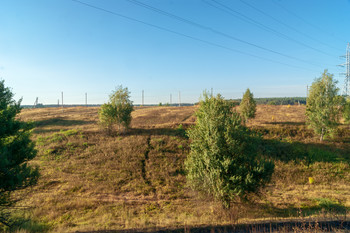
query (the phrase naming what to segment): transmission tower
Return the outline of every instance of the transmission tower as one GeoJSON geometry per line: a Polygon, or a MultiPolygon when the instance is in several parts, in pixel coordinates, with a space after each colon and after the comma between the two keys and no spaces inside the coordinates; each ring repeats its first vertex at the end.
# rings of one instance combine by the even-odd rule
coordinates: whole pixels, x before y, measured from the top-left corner
{"type": "Polygon", "coordinates": [[[350,43],[347,44],[346,54],[340,57],[347,59],[345,60],[347,61],[343,64],[338,65],[346,68],[346,72],[345,73],[341,73],[341,75],[345,75],[345,79],[344,86],[342,91],[342,95],[345,96],[350,96],[350,43]]]}
{"type": "Polygon", "coordinates": [[[38,97],[36,97],[36,99],[34,103],[33,108],[36,108],[38,104],[38,97]]]}

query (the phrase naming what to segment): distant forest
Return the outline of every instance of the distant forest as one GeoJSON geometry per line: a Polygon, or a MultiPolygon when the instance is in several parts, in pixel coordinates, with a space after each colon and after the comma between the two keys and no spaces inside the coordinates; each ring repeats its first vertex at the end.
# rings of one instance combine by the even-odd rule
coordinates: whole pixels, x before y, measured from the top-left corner
{"type": "MultiPolygon", "coordinates": [[[[274,105],[296,105],[300,104],[305,105],[306,103],[306,97],[279,97],[277,98],[254,98],[257,104],[274,105]]],[[[240,104],[241,100],[242,99],[233,99],[228,101],[235,103],[238,105],[240,104]]]]}

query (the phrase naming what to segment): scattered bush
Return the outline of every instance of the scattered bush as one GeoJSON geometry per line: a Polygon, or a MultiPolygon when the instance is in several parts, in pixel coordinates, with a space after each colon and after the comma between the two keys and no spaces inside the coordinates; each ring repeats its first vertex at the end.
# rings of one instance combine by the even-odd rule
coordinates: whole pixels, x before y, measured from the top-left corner
{"type": "Polygon", "coordinates": [[[132,102],[130,99],[130,93],[127,88],[122,88],[124,87],[120,86],[110,95],[110,100],[108,104],[103,104],[99,112],[99,117],[100,125],[110,133],[113,131],[113,127],[116,123],[118,126],[118,131],[119,133],[122,125],[126,131],[129,127],[131,122],[132,116],[131,118],[131,113],[134,109],[133,108],[132,102]]]}
{"type": "Polygon", "coordinates": [[[326,69],[320,78],[315,80],[310,88],[308,95],[306,109],[307,122],[316,134],[320,135],[320,141],[323,141],[324,136],[329,134],[336,129],[339,120],[340,112],[340,106],[342,103],[342,97],[338,95],[339,89],[336,87],[337,81],[333,79],[333,74],[328,73],[326,69]]]}
{"type": "Polygon", "coordinates": [[[345,122],[350,123],[350,98],[349,96],[346,100],[346,101],[344,105],[343,115],[345,122]]]}
{"type": "Polygon", "coordinates": [[[242,100],[240,104],[240,110],[242,118],[245,124],[249,119],[256,117],[255,116],[256,110],[256,103],[254,99],[253,95],[248,88],[244,94],[242,100]]]}
{"type": "Polygon", "coordinates": [[[231,201],[237,198],[246,198],[248,193],[255,193],[270,180],[272,174],[274,169],[274,164],[257,158],[256,138],[252,136],[249,130],[241,124],[241,119],[239,114],[231,111],[230,105],[220,95],[210,98],[207,93],[204,93],[204,100],[200,102],[200,106],[196,113],[197,119],[196,125],[188,130],[188,134],[191,141],[191,150],[189,155],[185,162],[188,182],[192,188],[201,192],[208,194],[221,202],[225,208],[230,207],[231,201]]]}

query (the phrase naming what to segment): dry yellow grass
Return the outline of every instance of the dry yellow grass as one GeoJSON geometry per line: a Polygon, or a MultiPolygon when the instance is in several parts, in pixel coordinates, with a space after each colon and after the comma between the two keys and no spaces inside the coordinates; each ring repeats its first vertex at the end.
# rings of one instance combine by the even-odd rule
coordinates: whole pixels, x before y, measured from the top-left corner
{"type": "Polygon", "coordinates": [[[20,116],[22,120],[36,122],[33,139],[37,141],[38,155],[31,163],[40,166],[41,177],[38,184],[33,188],[14,193],[24,199],[17,205],[29,207],[30,218],[35,222],[43,224],[41,230],[46,229],[56,232],[86,231],[90,230],[176,227],[225,224],[252,221],[256,221],[260,219],[297,217],[303,214],[310,216],[322,216],[328,213],[343,215],[350,207],[350,189],[349,144],[343,142],[349,139],[349,129],[343,126],[343,137],[320,144],[305,125],[305,106],[272,106],[258,105],[256,118],[248,122],[248,126],[261,132],[267,142],[279,147],[263,151],[265,157],[269,157],[275,161],[276,167],[271,183],[259,198],[253,197],[254,203],[235,206],[229,211],[224,211],[219,204],[190,190],[186,185],[183,162],[189,151],[189,142],[179,125],[187,127],[195,122],[194,113],[197,107],[138,107],[132,114],[133,118],[130,131],[126,135],[114,136],[106,136],[98,127],[97,107],[78,107],[66,108],[24,109],[20,116]],[[301,154],[307,149],[315,158],[304,160],[301,154]],[[314,177],[314,184],[309,183],[309,177],[314,177]]]}
{"type": "Polygon", "coordinates": [[[280,106],[274,105],[258,105],[257,108],[256,117],[252,120],[250,122],[251,125],[263,126],[267,126],[272,124],[281,125],[298,125],[305,124],[305,105],[278,105],[280,106]]]}

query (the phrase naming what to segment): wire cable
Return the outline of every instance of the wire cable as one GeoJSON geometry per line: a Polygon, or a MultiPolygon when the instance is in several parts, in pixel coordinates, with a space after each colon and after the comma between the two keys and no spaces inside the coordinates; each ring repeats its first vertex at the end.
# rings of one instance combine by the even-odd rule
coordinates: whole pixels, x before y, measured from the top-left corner
{"type": "Polygon", "coordinates": [[[125,0],[132,3],[142,6],[166,16],[173,18],[180,21],[202,29],[207,30],[214,33],[219,35],[248,45],[272,53],[289,58],[290,59],[309,64],[316,66],[322,67],[322,65],[295,57],[264,47],[244,40],[233,36],[228,34],[214,29],[200,24],[186,19],[170,13],[140,2],[136,0],[125,0]]]}
{"type": "Polygon", "coordinates": [[[240,0],[240,2],[241,2],[249,7],[271,19],[278,23],[295,32],[299,33],[299,34],[304,36],[310,39],[328,47],[340,51],[340,49],[333,46],[329,44],[323,42],[301,31],[285,23],[269,14],[256,7],[251,4],[250,4],[244,0],[240,0]]]}
{"type": "MultiPolygon", "coordinates": [[[[295,68],[311,71],[316,71],[310,69],[281,62],[259,56],[242,51],[235,49],[222,45],[212,42],[195,37],[179,32],[166,28],[159,26],[140,20],[127,16],[120,14],[110,10],[106,9],[77,0],[70,0],[72,1],[91,8],[110,14],[135,22],[154,28],[184,37],[210,45],[216,47],[227,50],[233,52],[245,55],[263,60],[295,68]]],[[[304,61],[300,59],[301,61],[306,62],[304,61]]]]}
{"type": "MultiPolygon", "coordinates": [[[[224,4],[219,2],[216,0],[210,0],[213,2],[220,6],[221,7],[218,7],[212,4],[205,0],[202,1],[205,2],[205,3],[217,9],[221,10],[225,9],[229,11],[229,12],[233,12],[232,16],[239,18],[244,21],[250,24],[257,26],[262,29],[271,32],[280,37],[293,42],[300,45],[310,49],[328,56],[334,57],[334,56],[330,54],[301,42],[290,37],[276,30],[257,21],[239,12],[224,4]]],[[[227,11],[224,12],[228,13],[227,11]]]]}
{"type": "Polygon", "coordinates": [[[323,29],[316,25],[309,22],[295,13],[278,3],[276,0],[272,0],[273,3],[285,11],[289,13],[289,14],[294,16],[294,17],[299,19],[299,20],[320,31],[323,32],[323,33],[333,37],[340,41],[344,42],[344,40],[338,37],[331,33],[327,32],[323,29]]]}

